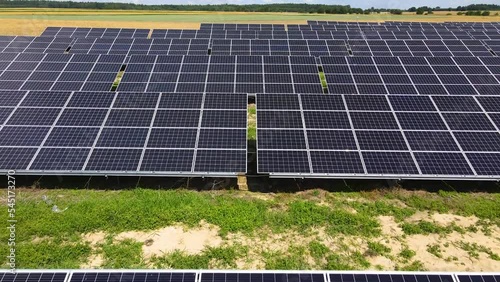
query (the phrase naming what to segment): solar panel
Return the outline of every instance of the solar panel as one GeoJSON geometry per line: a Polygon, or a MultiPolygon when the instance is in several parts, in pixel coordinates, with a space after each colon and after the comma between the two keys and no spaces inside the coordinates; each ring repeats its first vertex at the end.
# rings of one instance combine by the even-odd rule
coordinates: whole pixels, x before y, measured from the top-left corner
{"type": "Polygon", "coordinates": [[[63,282],[66,280],[67,272],[57,271],[30,271],[16,270],[16,273],[6,272],[0,273],[0,281],[3,282],[59,282],[63,282]]]}
{"type": "Polygon", "coordinates": [[[267,173],[275,177],[291,177],[299,175],[311,177],[327,177],[368,178],[391,177],[418,179],[497,179],[498,165],[494,162],[500,154],[500,134],[492,116],[496,117],[494,112],[487,112],[481,105],[492,99],[485,95],[484,100],[478,100],[469,96],[440,96],[384,95],[358,96],[344,95],[318,95],[256,94],[257,114],[257,160],[259,173],[267,173]],[[481,162],[481,157],[488,161],[481,162]]]}
{"type": "Polygon", "coordinates": [[[0,131],[0,147],[2,154],[0,161],[0,170],[16,169],[18,174],[64,174],[83,175],[87,174],[166,175],[217,175],[232,176],[246,171],[246,122],[247,94],[164,93],[100,92],[63,92],[29,91],[27,92],[0,92],[6,94],[18,94],[17,103],[6,104],[11,107],[0,108],[3,112],[2,127],[0,131]],[[186,160],[181,160],[179,166],[164,163],[172,158],[186,156],[186,160]]]}
{"type": "Polygon", "coordinates": [[[125,56],[118,55],[97,55],[65,54],[55,55],[45,54],[35,57],[24,54],[19,54],[0,75],[0,90],[60,90],[73,91],[84,90],[91,86],[97,80],[100,85],[105,90],[109,91],[125,59],[125,56]]]}
{"type": "Polygon", "coordinates": [[[133,55],[128,63],[125,71],[117,90],[124,92],[163,91],[177,92],[240,93],[324,93],[319,77],[318,68],[313,57],[300,57],[276,56],[271,60],[264,56],[243,56],[227,57],[223,60],[216,56],[179,56],[173,64],[165,60],[171,56],[133,55]]]}

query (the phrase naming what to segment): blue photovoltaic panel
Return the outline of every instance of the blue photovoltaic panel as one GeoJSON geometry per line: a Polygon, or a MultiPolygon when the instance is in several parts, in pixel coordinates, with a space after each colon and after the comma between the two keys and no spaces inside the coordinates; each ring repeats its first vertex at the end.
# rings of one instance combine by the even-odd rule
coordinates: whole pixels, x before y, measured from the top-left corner
{"type": "Polygon", "coordinates": [[[161,281],[182,282],[195,282],[196,273],[192,272],[121,272],[73,272],[70,282],[157,282],[161,281]]]}
{"type": "Polygon", "coordinates": [[[382,273],[378,274],[363,273],[355,274],[348,273],[344,274],[330,274],[330,281],[333,282],[454,282],[452,274],[427,274],[423,273],[407,274],[386,274],[382,273]]]}
{"type": "Polygon", "coordinates": [[[247,94],[197,93],[136,93],[31,91],[27,93],[19,92],[11,92],[18,103],[8,103],[0,109],[2,126],[0,130],[0,148],[2,155],[0,162],[0,170],[16,169],[18,174],[69,174],[76,175],[85,174],[180,175],[205,175],[209,174],[231,176],[246,172],[247,122],[247,94]],[[163,163],[163,161],[182,157],[186,158],[170,164],[163,163]]]}
{"type": "Polygon", "coordinates": [[[496,282],[500,281],[500,274],[495,275],[493,274],[482,274],[476,273],[478,274],[458,274],[457,277],[459,281],[460,282],[496,282]]]}
{"type": "Polygon", "coordinates": [[[205,272],[201,274],[201,282],[263,282],[307,282],[324,282],[324,278],[323,274],[317,273],[272,273],[268,272],[264,273],[236,273],[238,272],[230,273],[205,273],[205,272]]]}
{"type": "Polygon", "coordinates": [[[268,173],[277,177],[292,177],[298,175],[317,177],[342,177],[365,178],[393,177],[404,178],[494,179],[493,175],[499,171],[498,161],[500,154],[500,135],[495,121],[499,120],[498,109],[490,104],[487,110],[478,103],[495,103],[494,97],[484,96],[478,100],[470,96],[436,96],[388,95],[366,96],[336,95],[279,95],[257,94],[256,98],[257,110],[257,147],[258,173],[268,173]]]}
{"type": "Polygon", "coordinates": [[[38,272],[34,271],[32,272],[21,272],[9,273],[11,272],[0,273],[0,277],[1,277],[0,281],[3,282],[65,282],[67,274],[66,272],[38,272]]]}

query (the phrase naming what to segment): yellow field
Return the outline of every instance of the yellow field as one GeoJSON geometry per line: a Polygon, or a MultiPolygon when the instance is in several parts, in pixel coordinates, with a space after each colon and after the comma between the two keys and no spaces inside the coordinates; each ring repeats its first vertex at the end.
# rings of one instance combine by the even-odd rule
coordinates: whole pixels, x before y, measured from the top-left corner
{"type": "Polygon", "coordinates": [[[500,16],[481,17],[469,16],[457,16],[455,11],[452,15],[446,15],[451,12],[437,12],[432,15],[416,15],[412,13],[405,13],[401,15],[391,15],[386,13],[367,15],[336,15],[289,13],[264,13],[230,12],[184,11],[123,10],[96,10],[74,9],[25,8],[23,8],[14,9],[0,9],[0,35],[38,35],[48,26],[98,27],[146,28],[151,29],[198,29],[200,22],[276,23],[289,24],[305,24],[307,20],[354,21],[424,21],[428,22],[461,21],[500,21],[500,16]]]}
{"type": "Polygon", "coordinates": [[[51,20],[29,19],[0,19],[0,35],[29,35],[34,36],[39,35],[44,31],[46,27],[51,26],[83,27],[123,28],[134,28],[157,29],[198,29],[201,24],[194,22],[123,22],[101,21],[82,21],[76,20],[72,21],[64,20],[51,20]]]}

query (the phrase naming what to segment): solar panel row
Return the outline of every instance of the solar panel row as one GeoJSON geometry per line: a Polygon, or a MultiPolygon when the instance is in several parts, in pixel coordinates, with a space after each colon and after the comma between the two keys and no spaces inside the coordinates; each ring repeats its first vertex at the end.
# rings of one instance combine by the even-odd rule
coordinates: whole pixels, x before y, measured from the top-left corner
{"type": "MultiPolygon", "coordinates": [[[[371,31],[349,30],[290,30],[286,31],[278,30],[273,31],[269,30],[257,31],[235,30],[164,30],[158,31],[154,30],[152,34],[151,38],[158,38],[162,39],[169,38],[191,38],[204,39],[208,38],[217,39],[362,39],[369,37],[383,39],[474,39],[471,34],[463,31],[430,31],[428,32],[419,30],[411,31],[371,31]]],[[[498,32],[484,32],[477,35],[484,39],[500,39],[498,32]]]]}
{"type": "Polygon", "coordinates": [[[201,23],[200,26],[200,30],[208,30],[206,29],[213,30],[284,30],[286,25],[282,24],[237,24],[225,23],[227,24],[221,23],[201,23]]]}
{"type": "Polygon", "coordinates": [[[496,57],[396,57],[320,57],[330,94],[431,94],[446,95],[450,94],[465,95],[497,95],[500,91],[500,59],[496,57]]]}
{"type": "Polygon", "coordinates": [[[0,170],[16,169],[19,174],[100,174],[115,173],[169,175],[204,175],[208,174],[223,175],[232,175],[246,172],[246,120],[247,94],[217,94],[185,93],[181,95],[170,93],[122,93],[100,92],[4,91],[0,93],[0,105],[0,170]]]}
{"type": "Polygon", "coordinates": [[[403,178],[476,178],[481,179],[498,178],[500,174],[500,98],[493,96],[466,96],[362,95],[286,95],[256,94],[257,116],[257,159],[259,172],[286,176],[303,175],[318,177],[354,177],[363,175],[374,178],[391,175],[399,175],[403,178]]]}
{"type": "Polygon", "coordinates": [[[314,39],[304,40],[227,40],[213,39],[211,51],[213,55],[266,55],[319,56],[347,56],[351,54],[355,56],[430,56],[428,57],[437,56],[445,57],[458,56],[485,56],[493,56],[493,54],[482,42],[474,40],[312,40],[314,39]]]}
{"type": "Polygon", "coordinates": [[[0,53],[0,90],[63,90],[110,91],[117,74],[122,66],[126,57],[121,55],[95,55],[63,54],[21,53],[0,53]]]}
{"type": "Polygon", "coordinates": [[[320,80],[317,65],[314,57],[257,56],[149,56],[134,55],[130,59],[118,88],[118,91],[203,92],[238,93],[324,93],[320,80]]]}
{"type": "Polygon", "coordinates": [[[70,276],[67,282],[328,282],[450,282],[500,282],[500,275],[483,273],[462,273],[458,274],[446,273],[391,272],[330,272],[308,271],[193,271],[174,270],[160,271],[140,271],[135,270],[125,271],[111,271],[107,270],[93,271],[64,271],[52,272],[46,271],[42,272],[26,271],[20,271],[14,274],[8,273],[1,273],[1,282],[40,282],[45,281],[62,282],[66,276],[70,276]]]}
{"type": "Polygon", "coordinates": [[[112,37],[135,38],[148,38],[150,31],[149,29],[139,29],[117,28],[96,28],[74,27],[47,27],[41,35],[41,36],[62,37],[112,37]]]}
{"type": "MultiPolygon", "coordinates": [[[[344,56],[351,54],[355,56],[493,56],[493,51],[500,52],[500,40],[488,40],[483,42],[476,40],[385,40],[371,39],[329,40],[307,39],[273,39],[269,40],[263,39],[214,39],[212,43],[211,54],[218,55],[251,55],[344,56]]],[[[45,53],[62,53],[66,52],[80,54],[104,54],[143,55],[208,55],[210,39],[153,39],[95,38],[82,38],[74,39],[70,42],[63,43],[66,39],[42,37],[25,38],[9,37],[0,37],[0,51],[6,52],[45,53]]]]}

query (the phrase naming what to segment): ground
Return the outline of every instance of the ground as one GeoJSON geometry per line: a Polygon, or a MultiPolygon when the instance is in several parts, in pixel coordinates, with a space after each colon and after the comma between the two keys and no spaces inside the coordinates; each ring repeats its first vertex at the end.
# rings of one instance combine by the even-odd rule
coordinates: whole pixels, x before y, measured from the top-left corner
{"type": "Polygon", "coordinates": [[[500,21],[500,16],[494,15],[487,17],[456,15],[456,12],[437,12],[432,15],[416,15],[412,13],[406,13],[402,15],[381,14],[363,15],[338,15],[287,13],[254,13],[232,12],[199,12],[165,11],[101,10],[51,9],[20,8],[12,9],[2,8],[0,12],[0,35],[39,35],[48,26],[100,27],[113,27],[159,29],[163,28],[178,29],[198,29],[200,22],[278,23],[287,24],[305,24],[307,20],[354,21],[430,21],[434,22],[453,21],[500,21]]]}
{"type": "MultiPolygon", "coordinates": [[[[17,258],[18,268],[169,268],[192,269],[207,268],[230,269],[356,269],[454,271],[497,271],[500,267],[500,195],[496,193],[440,191],[436,192],[414,191],[397,188],[376,189],[368,192],[338,192],[314,189],[291,193],[266,193],[231,190],[193,191],[185,189],[159,190],[150,189],[110,190],[17,188],[16,208],[19,221],[16,230],[17,258]]],[[[0,237],[5,242],[8,235],[6,229],[0,229],[0,237]]],[[[7,254],[6,244],[0,247],[3,256],[7,254]]],[[[0,213],[0,220],[6,221],[6,213],[0,213]]],[[[1,204],[7,209],[5,197],[1,204]]]]}

